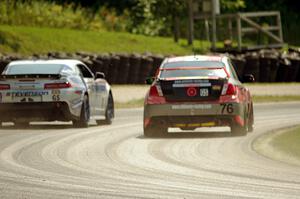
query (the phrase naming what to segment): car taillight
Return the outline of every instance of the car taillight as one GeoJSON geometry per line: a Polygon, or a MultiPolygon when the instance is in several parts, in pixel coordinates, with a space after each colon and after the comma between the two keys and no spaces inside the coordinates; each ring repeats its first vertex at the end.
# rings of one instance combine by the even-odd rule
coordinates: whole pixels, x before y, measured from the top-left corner
{"type": "Polygon", "coordinates": [[[235,95],[237,91],[236,85],[235,87],[233,84],[229,83],[228,84],[224,84],[222,92],[222,95],[235,95]]]}
{"type": "Polygon", "coordinates": [[[10,89],[10,85],[8,84],[0,84],[0,90],[6,90],[10,89]]]}
{"type": "Polygon", "coordinates": [[[149,96],[159,96],[157,88],[155,85],[153,85],[150,87],[149,96]]]}
{"type": "Polygon", "coordinates": [[[73,86],[68,82],[64,82],[62,83],[47,83],[44,85],[44,89],[56,89],[69,88],[73,86]]]}
{"type": "Polygon", "coordinates": [[[148,104],[159,104],[164,103],[166,102],[164,97],[163,96],[163,95],[160,85],[155,84],[151,86],[149,92],[148,97],[146,99],[145,103],[148,104]]]}

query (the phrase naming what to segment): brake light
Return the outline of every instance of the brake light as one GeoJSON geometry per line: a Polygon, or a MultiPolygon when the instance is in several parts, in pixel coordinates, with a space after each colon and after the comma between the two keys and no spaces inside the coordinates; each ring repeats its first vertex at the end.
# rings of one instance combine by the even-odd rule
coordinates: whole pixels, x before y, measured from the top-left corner
{"type": "Polygon", "coordinates": [[[233,84],[229,83],[228,86],[227,90],[226,95],[235,95],[236,93],[236,88],[233,84]]]}
{"type": "Polygon", "coordinates": [[[155,85],[153,85],[150,87],[149,96],[159,96],[157,88],[155,85]]]}
{"type": "Polygon", "coordinates": [[[73,86],[68,82],[64,82],[62,83],[47,83],[44,85],[44,89],[56,89],[69,88],[73,86]]]}
{"type": "Polygon", "coordinates": [[[163,95],[160,85],[156,85],[156,84],[150,87],[149,93],[145,101],[146,104],[161,104],[166,102],[165,97],[164,99],[163,95]]]}
{"type": "Polygon", "coordinates": [[[10,89],[10,85],[8,84],[0,84],[0,90],[6,90],[10,89]]]}
{"type": "Polygon", "coordinates": [[[222,92],[222,95],[235,95],[237,91],[236,85],[235,87],[233,84],[229,83],[228,84],[224,84],[222,92]]]}

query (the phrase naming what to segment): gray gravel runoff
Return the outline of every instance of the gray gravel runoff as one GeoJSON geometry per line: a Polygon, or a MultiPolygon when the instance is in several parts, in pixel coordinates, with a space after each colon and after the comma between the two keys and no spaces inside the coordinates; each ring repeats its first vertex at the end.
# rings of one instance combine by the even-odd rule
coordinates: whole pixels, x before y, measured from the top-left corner
{"type": "Polygon", "coordinates": [[[142,109],[122,110],[117,111],[117,117],[112,126],[98,126],[92,125],[87,129],[74,129],[71,125],[58,123],[52,124],[33,125],[28,129],[16,129],[11,126],[3,127],[0,131],[0,199],[60,198],[183,198],[300,198],[300,167],[270,159],[259,154],[252,149],[253,141],[268,131],[300,123],[300,103],[263,104],[255,106],[255,131],[244,137],[230,137],[225,128],[218,132],[212,132],[175,134],[166,138],[145,138],[142,134],[142,109]]]}

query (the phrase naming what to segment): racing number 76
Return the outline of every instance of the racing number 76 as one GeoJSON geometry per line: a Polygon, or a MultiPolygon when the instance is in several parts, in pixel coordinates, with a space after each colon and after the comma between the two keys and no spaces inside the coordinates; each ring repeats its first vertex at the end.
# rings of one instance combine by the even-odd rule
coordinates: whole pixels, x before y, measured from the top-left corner
{"type": "Polygon", "coordinates": [[[233,108],[233,104],[220,104],[222,107],[222,112],[221,110],[222,114],[223,114],[227,112],[228,113],[233,113],[234,109],[233,108]]]}

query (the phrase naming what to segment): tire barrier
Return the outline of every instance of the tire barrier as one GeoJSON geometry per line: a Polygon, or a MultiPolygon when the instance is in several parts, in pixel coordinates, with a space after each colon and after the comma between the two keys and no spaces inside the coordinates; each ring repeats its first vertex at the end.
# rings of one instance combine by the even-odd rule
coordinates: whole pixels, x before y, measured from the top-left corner
{"type": "MultiPolygon", "coordinates": [[[[0,54],[0,71],[2,72],[5,67],[10,61],[24,59],[77,59],[82,61],[90,68],[93,73],[102,72],[105,74],[106,78],[110,84],[143,84],[146,78],[154,75],[164,59],[164,55],[154,55],[149,53],[145,54],[139,54],[135,53],[131,54],[113,54],[111,53],[99,54],[83,52],[70,53],[56,52],[50,52],[46,54],[34,54],[29,57],[24,57],[13,55],[4,55],[0,54]]],[[[257,82],[300,82],[300,49],[290,49],[286,52],[283,52],[276,50],[265,49],[257,52],[250,52],[243,54],[231,54],[229,55],[236,71],[239,77],[241,78],[246,74],[253,74],[257,82]]]]}
{"type": "Polygon", "coordinates": [[[120,62],[118,71],[117,75],[117,79],[116,83],[119,84],[126,84],[131,77],[131,75],[129,71],[130,67],[130,63],[129,60],[130,56],[126,54],[119,55],[120,57],[120,62]]]}
{"type": "Polygon", "coordinates": [[[244,70],[244,74],[252,74],[254,77],[256,81],[260,81],[260,74],[259,55],[255,52],[253,53],[247,53],[245,56],[246,62],[244,70]]]}
{"type": "Polygon", "coordinates": [[[298,77],[299,70],[300,64],[299,66],[300,62],[300,58],[295,56],[291,56],[293,57],[289,57],[289,59],[291,63],[291,64],[288,68],[288,78],[284,80],[288,82],[293,82],[297,81],[298,77]]]}
{"type": "Polygon", "coordinates": [[[149,77],[155,76],[155,75],[157,71],[164,59],[164,56],[162,55],[152,55],[151,58],[153,59],[153,63],[151,71],[149,76],[151,76],[149,77]]]}
{"type": "Polygon", "coordinates": [[[289,70],[288,68],[291,64],[290,60],[289,60],[285,57],[281,57],[280,61],[279,62],[279,67],[277,72],[276,81],[277,82],[285,82],[288,78],[288,70],[289,70]]]}
{"type": "Polygon", "coordinates": [[[129,63],[130,65],[129,67],[130,75],[128,76],[127,83],[134,84],[138,83],[139,77],[139,73],[141,66],[141,59],[142,59],[141,55],[137,54],[132,54],[129,59],[129,63]]]}
{"type": "Polygon", "coordinates": [[[120,57],[117,55],[113,55],[111,58],[110,67],[109,65],[108,74],[109,74],[107,79],[110,84],[115,84],[117,80],[116,78],[117,78],[118,69],[120,64],[120,57]]]}
{"type": "Polygon", "coordinates": [[[141,84],[145,83],[146,78],[150,76],[151,76],[152,69],[153,65],[153,59],[151,57],[143,56],[141,60],[141,66],[139,72],[138,78],[136,83],[141,84]]]}
{"type": "Polygon", "coordinates": [[[262,50],[264,51],[260,51],[260,69],[259,67],[260,73],[260,82],[275,82],[279,65],[279,54],[276,52],[278,51],[268,50],[262,50]]]}
{"type": "Polygon", "coordinates": [[[244,74],[245,64],[246,66],[246,61],[244,57],[242,55],[236,56],[231,55],[230,57],[233,63],[233,65],[237,74],[240,79],[242,79],[244,74]]]}
{"type": "Polygon", "coordinates": [[[102,56],[97,57],[97,59],[99,59],[103,63],[100,70],[96,70],[99,72],[100,71],[104,73],[107,77],[108,78],[110,74],[109,73],[109,67],[111,63],[111,56],[107,54],[103,54],[102,56]]]}

